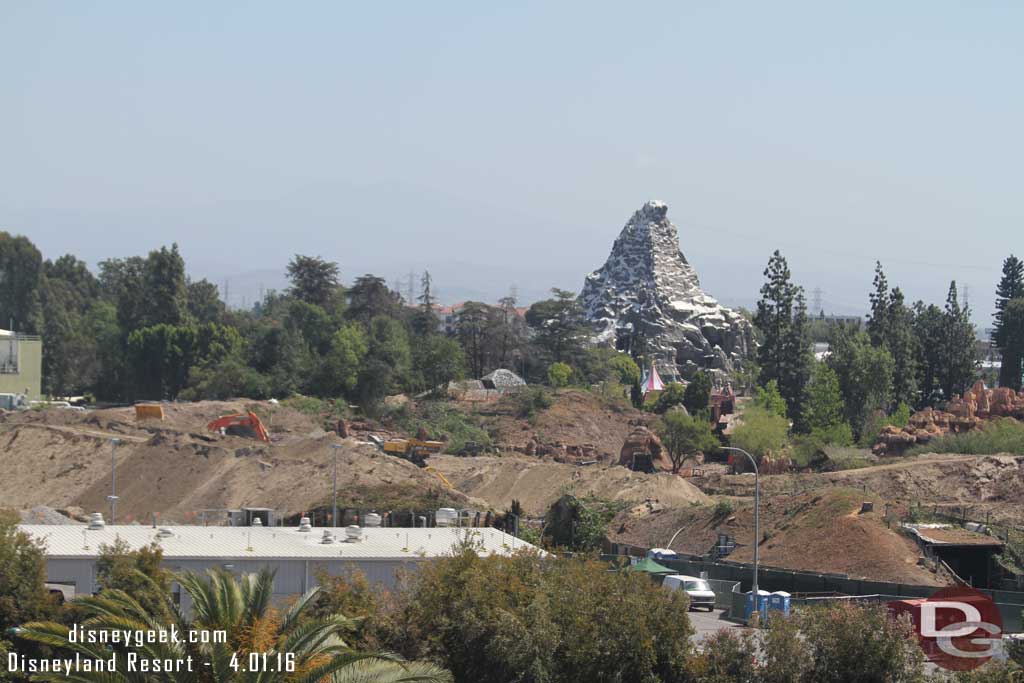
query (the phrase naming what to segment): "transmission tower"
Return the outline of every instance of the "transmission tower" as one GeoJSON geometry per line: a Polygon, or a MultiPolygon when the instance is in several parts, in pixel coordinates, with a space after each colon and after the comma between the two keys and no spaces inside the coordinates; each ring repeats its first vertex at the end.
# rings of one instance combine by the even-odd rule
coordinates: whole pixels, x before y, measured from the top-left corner
{"type": "Polygon", "coordinates": [[[823,299],[822,299],[824,292],[820,287],[816,287],[813,291],[812,308],[812,313],[820,314],[823,313],[823,299]]]}

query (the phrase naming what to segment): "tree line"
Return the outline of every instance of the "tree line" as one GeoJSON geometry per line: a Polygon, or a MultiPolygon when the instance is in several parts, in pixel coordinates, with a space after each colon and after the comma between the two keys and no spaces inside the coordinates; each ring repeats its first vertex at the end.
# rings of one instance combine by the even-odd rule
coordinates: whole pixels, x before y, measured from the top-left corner
{"type": "Polygon", "coordinates": [[[345,399],[369,407],[379,405],[386,394],[432,391],[455,379],[478,378],[497,368],[509,368],[531,381],[594,382],[620,375],[614,350],[588,348],[584,315],[573,293],[555,289],[551,299],[534,303],[524,314],[512,295],[492,304],[468,301],[448,321],[439,318],[429,273],[424,272],[417,301],[407,301],[372,273],[343,286],[338,265],[316,256],[296,255],[287,264],[288,287],[284,292],[271,291],[248,310],[226,308],[217,286],[205,279],[191,279],[177,245],[156,249],[146,255],[102,260],[95,274],[73,254],[46,260],[28,238],[0,232],[0,269],[6,286],[0,294],[0,318],[19,332],[43,336],[43,392],[51,396],[88,395],[104,402],[151,400],[283,397],[295,393],[345,399]]]}

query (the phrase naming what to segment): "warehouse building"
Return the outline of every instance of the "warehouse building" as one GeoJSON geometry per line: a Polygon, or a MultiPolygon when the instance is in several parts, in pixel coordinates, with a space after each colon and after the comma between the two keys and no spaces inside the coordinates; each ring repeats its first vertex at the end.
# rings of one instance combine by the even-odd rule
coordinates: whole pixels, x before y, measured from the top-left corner
{"type": "Polygon", "coordinates": [[[120,540],[134,550],[155,543],[162,549],[165,567],[173,571],[204,572],[219,567],[235,574],[254,573],[265,567],[275,571],[274,599],[284,599],[302,594],[317,584],[316,577],[321,571],[334,576],[357,570],[372,584],[388,588],[396,587],[400,571],[414,569],[419,563],[451,554],[454,548],[470,540],[480,553],[507,555],[522,549],[536,549],[532,545],[494,528],[406,528],[372,527],[312,528],[307,523],[297,527],[237,527],[105,525],[98,514],[89,525],[19,525],[20,529],[43,543],[47,568],[47,584],[67,597],[98,592],[96,563],[102,546],[110,546],[120,540]]]}

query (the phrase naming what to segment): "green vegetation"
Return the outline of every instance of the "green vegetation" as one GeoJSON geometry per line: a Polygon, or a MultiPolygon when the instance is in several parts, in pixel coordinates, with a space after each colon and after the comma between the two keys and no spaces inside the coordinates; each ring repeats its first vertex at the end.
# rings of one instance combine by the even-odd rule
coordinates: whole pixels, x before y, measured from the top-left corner
{"type": "MultiPolygon", "coordinates": [[[[258,677],[266,683],[327,678],[337,683],[373,682],[380,683],[404,681],[415,672],[424,683],[452,681],[450,675],[438,667],[424,663],[407,663],[394,655],[354,650],[344,641],[356,625],[347,615],[333,613],[317,616],[310,610],[320,591],[315,587],[282,612],[272,605],[273,574],[267,570],[238,579],[225,570],[212,570],[203,576],[188,572],[174,577],[191,599],[195,616],[188,620],[174,608],[168,592],[164,594],[165,607],[154,613],[125,590],[106,588],[101,595],[76,598],[74,608],[93,631],[174,629],[183,634],[194,628],[225,631],[227,641],[199,644],[187,642],[156,642],[133,648],[120,643],[102,648],[103,656],[117,659],[116,671],[127,671],[129,651],[142,659],[211,662],[201,679],[214,683],[250,681],[252,674],[229,664],[243,652],[267,653],[272,662],[278,656],[293,661],[296,674],[270,667],[258,677]]],[[[21,639],[54,648],[61,656],[94,659],[97,651],[94,645],[71,639],[66,624],[38,621],[24,624],[18,634],[21,639]]],[[[194,673],[138,675],[138,681],[197,681],[194,673]]],[[[77,671],[75,679],[83,683],[111,681],[110,673],[77,671]]],[[[64,673],[40,676],[40,680],[64,680],[64,673]]]]}
{"type": "Polygon", "coordinates": [[[453,404],[441,401],[421,401],[413,409],[408,406],[403,406],[388,414],[384,419],[394,426],[396,430],[404,434],[415,435],[422,428],[426,430],[430,438],[447,441],[446,452],[457,453],[463,449],[467,442],[474,442],[487,449],[493,444],[490,434],[477,423],[471,415],[457,408],[453,404]]]}
{"type": "Polygon", "coordinates": [[[908,455],[917,455],[925,453],[952,453],[976,455],[1007,453],[1017,455],[1024,455],[1024,425],[1013,418],[998,418],[988,422],[981,428],[958,434],[950,434],[936,438],[926,444],[917,445],[908,451],[908,455]]]}
{"type": "Polygon", "coordinates": [[[734,430],[730,437],[730,443],[734,446],[742,449],[759,458],[769,455],[779,455],[787,445],[789,425],[785,419],[756,405],[748,408],[742,413],[742,421],[734,430]]]}
{"type": "Polygon", "coordinates": [[[672,472],[677,473],[686,459],[699,453],[708,454],[718,449],[719,442],[712,432],[709,421],[700,416],[692,416],[679,411],[669,411],[662,416],[656,428],[658,434],[672,463],[672,472]]]}
{"type": "Polygon", "coordinates": [[[547,372],[548,382],[553,388],[563,388],[569,385],[573,377],[573,371],[572,367],[565,363],[561,362],[555,362],[550,365],[547,372]]]}
{"type": "Polygon", "coordinates": [[[627,502],[610,500],[591,495],[577,497],[571,493],[567,493],[552,505],[546,516],[545,523],[545,536],[551,546],[579,552],[588,552],[600,550],[608,525],[617,514],[628,506],[627,502]]]}
{"type": "Polygon", "coordinates": [[[519,392],[514,399],[517,405],[517,416],[533,421],[540,412],[549,408],[552,404],[552,399],[548,392],[541,387],[535,386],[531,386],[519,392]]]}

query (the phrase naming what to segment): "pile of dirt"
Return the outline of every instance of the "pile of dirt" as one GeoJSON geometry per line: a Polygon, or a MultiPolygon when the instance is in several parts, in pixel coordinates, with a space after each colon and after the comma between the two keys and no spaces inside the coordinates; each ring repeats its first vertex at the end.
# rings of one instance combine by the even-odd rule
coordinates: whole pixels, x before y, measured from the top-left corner
{"type": "Polygon", "coordinates": [[[649,474],[631,471],[623,467],[598,465],[579,466],[519,455],[509,455],[504,457],[484,456],[469,458],[443,455],[430,457],[429,465],[444,474],[453,486],[466,494],[483,500],[496,509],[506,509],[517,499],[529,515],[542,515],[570,487],[576,496],[591,494],[607,499],[639,502],[650,500],[665,506],[685,506],[708,503],[710,499],[687,479],[666,473],[649,474]]]}
{"type": "MultiPolygon", "coordinates": [[[[926,585],[944,585],[946,578],[921,565],[922,556],[916,543],[900,531],[897,524],[886,525],[884,506],[876,504],[872,512],[860,513],[861,503],[876,498],[855,490],[835,488],[823,492],[763,498],[760,519],[762,541],[759,547],[760,561],[763,565],[795,570],[845,574],[851,577],[926,585]]],[[[618,514],[609,527],[609,540],[644,547],[665,547],[673,536],[672,550],[693,554],[707,554],[715,544],[720,532],[732,537],[737,546],[727,559],[750,563],[753,558],[754,515],[752,501],[723,500],[720,504],[660,511],[637,508],[618,514]]]]}
{"type": "MultiPolygon", "coordinates": [[[[1017,525],[1024,524],[1024,456],[999,455],[993,456],[927,454],[871,467],[824,473],[795,473],[761,477],[762,492],[769,494],[792,494],[802,492],[821,492],[833,487],[853,488],[872,493],[893,506],[903,510],[913,505],[970,508],[973,519],[983,519],[989,514],[992,519],[1017,525]]],[[[730,475],[709,473],[702,485],[707,493],[753,497],[753,477],[749,475],[730,475]]]]}
{"type": "Polygon", "coordinates": [[[532,452],[538,455],[553,455],[579,453],[592,454],[593,458],[605,462],[616,462],[624,442],[637,425],[650,425],[653,421],[653,416],[587,391],[575,389],[565,389],[552,394],[550,407],[538,411],[533,419],[522,418],[520,407],[522,399],[519,395],[505,396],[496,404],[478,408],[481,424],[492,436],[500,451],[532,452]]]}
{"type": "Polygon", "coordinates": [[[0,499],[5,506],[27,509],[41,504],[55,508],[80,507],[88,511],[108,511],[112,438],[122,441],[116,450],[118,522],[148,521],[154,512],[167,521],[186,522],[200,519],[202,510],[257,506],[274,508],[290,516],[324,504],[331,499],[334,447],[337,443],[339,503],[361,505],[373,501],[383,504],[399,496],[402,503],[474,505],[466,495],[450,490],[439,477],[354,439],[341,439],[327,434],[304,414],[271,402],[236,401],[164,404],[165,419],[136,421],[132,407],[82,412],[55,409],[6,414],[0,418],[0,499]],[[239,436],[227,436],[207,431],[206,424],[220,415],[253,409],[267,425],[273,438],[269,444],[239,436]]]}

